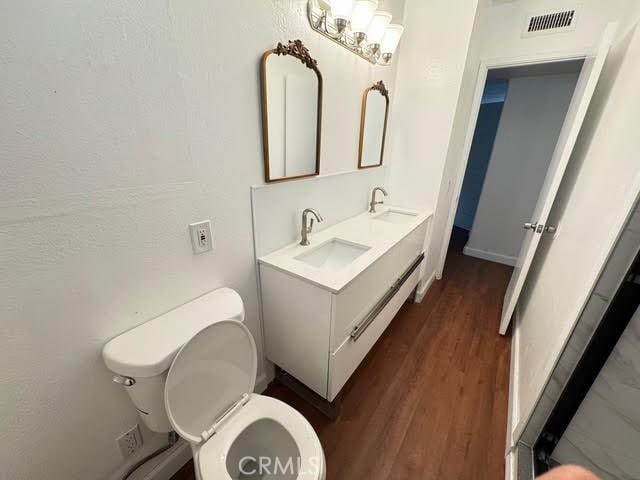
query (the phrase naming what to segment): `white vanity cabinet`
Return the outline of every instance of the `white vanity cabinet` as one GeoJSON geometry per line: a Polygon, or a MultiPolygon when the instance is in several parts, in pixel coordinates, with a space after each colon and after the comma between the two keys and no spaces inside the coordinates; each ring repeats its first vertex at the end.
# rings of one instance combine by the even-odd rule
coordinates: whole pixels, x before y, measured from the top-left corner
{"type": "MultiPolygon", "coordinates": [[[[275,261],[260,261],[260,274],[264,330],[265,355],[269,360],[328,401],[333,401],[344,385],[412,292],[418,283],[429,216],[423,215],[404,228],[384,226],[370,232],[393,232],[397,237],[377,252],[372,251],[370,259],[363,258],[362,270],[354,269],[353,276],[337,288],[333,285],[324,285],[320,280],[307,277],[303,272],[289,271],[275,261]],[[394,233],[390,228],[398,228],[394,233]]],[[[359,243],[374,244],[375,240],[367,241],[360,238],[359,243]]],[[[339,233],[328,232],[323,236],[328,238],[339,233]]],[[[366,230],[360,224],[357,231],[366,230]]]]}

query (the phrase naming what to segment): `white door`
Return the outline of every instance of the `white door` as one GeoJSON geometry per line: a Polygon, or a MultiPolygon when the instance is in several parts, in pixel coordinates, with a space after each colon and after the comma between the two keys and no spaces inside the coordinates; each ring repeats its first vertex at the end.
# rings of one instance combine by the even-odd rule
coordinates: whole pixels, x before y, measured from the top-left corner
{"type": "Polygon", "coordinates": [[[609,24],[594,55],[586,57],[563,125],[531,220],[525,219],[531,226],[521,248],[516,266],[513,273],[504,298],[500,328],[499,333],[504,335],[508,327],[540,240],[546,226],[546,223],[581,127],[615,33],[616,24],[609,24]]]}

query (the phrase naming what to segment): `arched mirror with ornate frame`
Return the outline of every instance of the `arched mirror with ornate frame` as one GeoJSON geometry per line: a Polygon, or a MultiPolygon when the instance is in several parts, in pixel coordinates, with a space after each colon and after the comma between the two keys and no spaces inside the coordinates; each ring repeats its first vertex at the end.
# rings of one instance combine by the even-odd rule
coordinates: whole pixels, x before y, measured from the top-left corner
{"type": "Polygon", "coordinates": [[[389,106],[389,93],[382,80],[365,90],[362,100],[358,168],[362,169],[382,166],[383,161],[387,125],[389,106]]]}
{"type": "Polygon", "coordinates": [[[322,105],[322,76],[317,66],[317,61],[311,57],[309,51],[299,39],[285,44],[279,42],[275,49],[269,50],[263,54],[260,67],[261,77],[263,144],[265,175],[265,182],[270,183],[303,178],[318,175],[320,168],[322,105]]]}

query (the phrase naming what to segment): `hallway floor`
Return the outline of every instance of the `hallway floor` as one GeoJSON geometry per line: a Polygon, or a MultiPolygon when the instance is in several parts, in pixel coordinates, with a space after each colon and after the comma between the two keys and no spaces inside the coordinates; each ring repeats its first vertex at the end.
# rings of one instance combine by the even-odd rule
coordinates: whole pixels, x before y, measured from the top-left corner
{"type": "MultiPolygon", "coordinates": [[[[504,477],[504,453],[507,421],[510,339],[497,335],[502,301],[512,268],[461,255],[466,239],[458,230],[452,241],[443,280],[434,283],[421,304],[405,304],[394,320],[345,387],[341,413],[336,421],[331,422],[284,387],[273,383],[265,393],[288,403],[304,414],[319,434],[327,460],[327,480],[437,479],[442,480],[496,480],[504,477]]],[[[187,464],[172,480],[193,480],[193,465],[187,464]]]]}

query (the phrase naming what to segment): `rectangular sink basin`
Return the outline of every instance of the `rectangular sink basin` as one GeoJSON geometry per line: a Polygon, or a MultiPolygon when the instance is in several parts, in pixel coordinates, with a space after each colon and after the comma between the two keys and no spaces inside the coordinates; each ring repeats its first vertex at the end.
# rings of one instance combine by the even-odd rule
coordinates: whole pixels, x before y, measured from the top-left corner
{"type": "Polygon", "coordinates": [[[334,238],[316,247],[311,247],[312,249],[295,257],[295,259],[314,267],[335,271],[343,269],[371,248],[371,247],[350,242],[336,238],[334,238]]]}
{"type": "Polygon", "coordinates": [[[396,210],[389,210],[379,215],[372,218],[376,220],[394,224],[405,224],[410,222],[414,220],[417,215],[416,213],[407,212],[396,210]]]}

